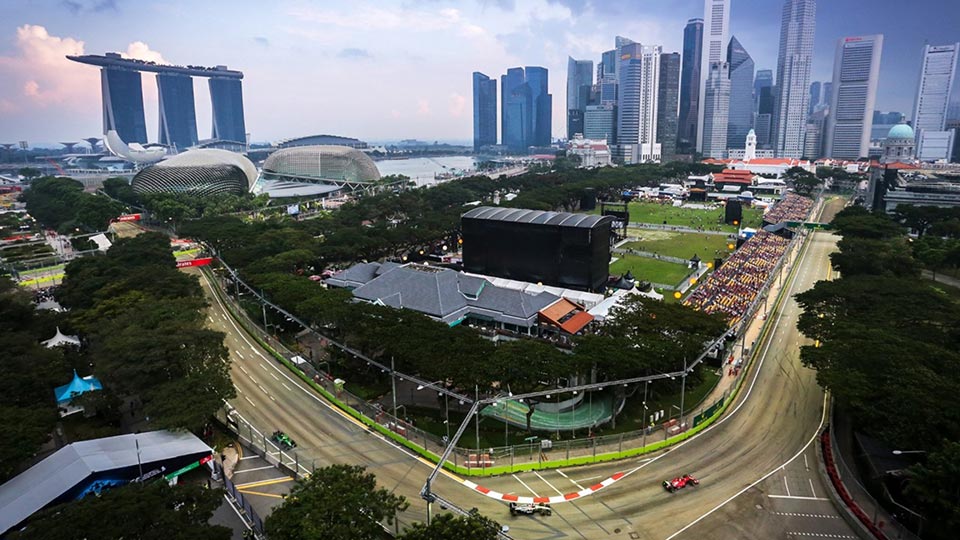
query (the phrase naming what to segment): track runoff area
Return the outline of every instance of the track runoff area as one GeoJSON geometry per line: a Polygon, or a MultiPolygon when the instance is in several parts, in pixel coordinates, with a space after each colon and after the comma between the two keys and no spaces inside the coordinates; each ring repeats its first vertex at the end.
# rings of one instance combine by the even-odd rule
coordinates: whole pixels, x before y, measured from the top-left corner
{"type": "MultiPolygon", "coordinates": [[[[534,496],[522,496],[499,492],[485,487],[469,480],[455,477],[462,485],[489,498],[504,502],[513,502],[521,504],[556,504],[574,501],[592,495],[609,486],[629,476],[637,471],[668,454],[663,453],[628,471],[616,473],[604,480],[581,490],[548,497],[534,496]]],[[[422,497],[430,503],[440,499],[430,491],[430,486],[437,473],[439,473],[449,453],[455,446],[472,415],[468,413],[463,424],[449,443],[447,450],[441,458],[433,472],[428,478],[421,493],[422,497]]],[[[731,413],[716,423],[706,427],[705,431],[712,429],[737,412],[745,401],[745,397],[731,413]]],[[[760,369],[756,369],[746,396],[748,397],[760,369]]],[[[695,436],[680,442],[676,446],[682,446],[693,440],[695,436]]],[[[769,334],[762,337],[766,345],[769,349],[769,334]]],[[[794,258],[793,266],[796,267],[802,256],[794,258]]],[[[781,289],[777,296],[781,296],[788,287],[781,289]]],[[[809,236],[803,239],[804,244],[809,240],[809,236]]],[[[788,282],[792,281],[795,276],[789,276],[788,282]]],[[[761,478],[758,482],[766,478],[769,474],[761,478]]],[[[480,414],[474,410],[472,414],[480,414]]],[[[805,251],[805,245],[800,252],[805,251]]],[[[451,477],[450,473],[445,475],[451,477]]],[[[448,500],[443,502],[449,504],[448,500]]]]}

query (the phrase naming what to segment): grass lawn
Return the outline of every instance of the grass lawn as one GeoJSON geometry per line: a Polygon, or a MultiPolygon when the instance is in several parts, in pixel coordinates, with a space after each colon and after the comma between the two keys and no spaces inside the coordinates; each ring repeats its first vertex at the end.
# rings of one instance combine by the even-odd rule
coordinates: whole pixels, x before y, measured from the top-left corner
{"type": "MultiPolygon", "coordinates": [[[[631,202],[629,205],[630,221],[634,222],[656,224],[661,225],[665,223],[671,226],[702,227],[715,230],[718,225],[723,232],[737,232],[737,226],[721,224],[724,213],[724,208],[720,207],[708,209],[677,207],[667,204],[661,204],[654,202],[631,202]]],[[[744,217],[743,226],[757,228],[762,224],[762,209],[743,207],[744,217]]],[[[599,213],[599,206],[592,212],[599,213]]]]}
{"type": "Polygon", "coordinates": [[[628,242],[622,248],[649,252],[686,259],[689,259],[696,255],[706,262],[717,256],[725,256],[731,251],[726,248],[729,242],[726,237],[713,234],[687,233],[652,230],[632,229],[629,234],[638,236],[639,240],[628,242]]]}
{"type": "Polygon", "coordinates": [[[960,288],[955,287],[950,285],[928,279],[927,280],[931,287],[953,299],[953,300],[960,303],[960,288]]]}
{"type": "Polygon", "coordinates": [[[623,275],[629,270],[637,280],[673,285],[677,284],[687,276],[690,270],[684,265],[632,255],[625,255],[610,265],[610,275],[623,275]]]}

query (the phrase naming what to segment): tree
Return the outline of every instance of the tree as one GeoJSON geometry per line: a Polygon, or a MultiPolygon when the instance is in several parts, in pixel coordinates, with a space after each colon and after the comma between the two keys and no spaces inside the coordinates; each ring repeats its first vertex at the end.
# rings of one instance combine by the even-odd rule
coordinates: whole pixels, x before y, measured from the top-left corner
{"type": "Polygon", "coordinates": [[[161,481],[145,485],[131,484],[50,508],[37,514],[27,522],[25,529],[8,534],[11,540],[39,540],[43,539],[82,540],[93,538],[108,540],[124,540],[134,538],[142,540],[229,540],[233,532],[227,527],[207,524],[213,513],[223,502],[220,490],[211,489],[195,484],[184,484],[173,486],[161,481]]]}
{"type": "Polygon", "coordinates": [[[814,189],[822,184],[822,180],[816,175],[800,167],[796,166],[789,169],[785,172],[786,178],[792,181],[795,189],[799,194],[810,195],[814,189]]]}
{"type": "Polygon", "coordinates": [[[18,175],[28,180],[39,177],[42,173],[39,169],[31,167],[23,167],[18,170],[18,175]]]}
{"type": "Polygon", "coordinates": [[[923,237],[928,228],[935,223],[942,220],[946,216],[946,212],[942,209],[938,207],[928,206],[919,206],[903,204],[898,204],[894,213],[896,220],[908,228],[917,232],[918,237],[923,237]]]}
{"type": "Polygon", "coordinates": [[[455,516],[449,513],[440,515],[434,518],[429,525],[417,523],[410,529],[399,536],[400,540],[495,540],[499,537],[500,525],[476,512],[472,512],[466,516],[455,516]]]}
{"type": "Polygon", "coordinates": [[[275,508],[265,523],[266,534],[273,540],[379,540],[384,535],[380,522],[385,520],[392,524],[396,514],[409,507],[404,497],[395,495],[383,488],[377,488],[374,475],[366,472],[365,467],[336,464],[315,470],[308,478],[298,480],[281,505],[275,508]]]}
{"type": "Polygon", "coordinates": [[[911,467],[908,472],[907,494],[917,500],[923,505],[925,522],[930,525],[924,529],[937,531],[937,538],[951,538],[960,527],[960,441],[945,442],[942,447],[928,455],[925,463],[920,463],[911,467]]]}

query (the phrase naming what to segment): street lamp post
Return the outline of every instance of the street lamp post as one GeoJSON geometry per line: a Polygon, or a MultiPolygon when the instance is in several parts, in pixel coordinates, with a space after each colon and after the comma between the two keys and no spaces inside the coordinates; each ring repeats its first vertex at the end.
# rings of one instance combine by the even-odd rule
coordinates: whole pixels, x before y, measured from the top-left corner
{"type": "MultiPolygon", "coordinates": [[[[645,442],[648,429],[647,410],[648,412],[647,399],[648,387],[650,382],[651,381],[647,380],[644,387],[643,408],[644,412],[643,415],[643,434],[642,447],[646,447],[645,442]]],[[[616,403],[613,404],[616,406],[616,403]]]]}
{"type": "Polygon", "coordinates": [[[680,411],[680,425],[682,431],[684,427],[684,409],[685,387],[685,381],[687,374],[687,362],[685,356],[684,361],[684,370],[682,378],[681,396],[680,411]]]}
{"type": "Polygon", "coordinates": [[[391,355],[391,370],[390,374],[391,378],[392,398],[393,414],[395,423],[397,420],[397,400],[396,396],[397,392],[396,390],[395,369],[394,357],[391,355]]]}

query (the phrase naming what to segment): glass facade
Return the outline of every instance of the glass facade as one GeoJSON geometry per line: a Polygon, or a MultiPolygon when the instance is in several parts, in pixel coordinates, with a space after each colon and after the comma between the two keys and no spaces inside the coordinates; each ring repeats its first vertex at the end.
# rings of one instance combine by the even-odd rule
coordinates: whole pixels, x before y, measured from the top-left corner
{"type": "Polygon", "coordinates": [[[678,106],[681,59],[679,53],[666,53],[660,55],[660,66],[658,106],[657,139],[661,146],[661,162],[672,161],[676,153],[678,130],[678,106]]]}
{"type": "Polygon", "coordinates": [[[213,124],[212,137],[216,139],[246,143],[246,136],[242,92],[242,82],[238,79],[232,79],[212,77],[209,80],[209,87],[212,105],[213,117],[213,124]]]}
{"type": "Polygon", "coordinates": [[[192,77],[183,75],[158,73],[157,77],[159,106],[159,143],[170,146],[180,150],[196,145],[198,141],[193,83],[192,77]]]}
{"type": "Polygon", "coordinates": [[[696,148],[697,126],[697,121],[699,113],[699,94],[703,29],[703,19],[690,19],[684,29],[682,67],[679,96],[679,113],[678,146],[683,153],[690,153],[696,148]]]}
{"type": "Polygon", "coordinates": [[[479,72],[473,72],[473,124],[474,150],[479,151],[481,147],[488,145],[495,145],[497,141],[497,81],[479,72]]]}
{"type": "Polygon", "coordinates": [[[547,146],[551,143],[552,121],[552,96],[548,92],[548,70],[541,67],[528,67],[524,68],[511,68],[501,78],[501,117],[502,143],[514,152],[526,152],[530,146],[547,146]]]}
{"type": "Polygon", "coordinates": [[[777,157],[800,158],[803,154],[807,112],[809,100],[809,84],[814,42],[816,0],[786,0],[783,5],[778,56],[776,88],[778,92],[773,119],[772,137],[777,157]]]}
{"type": "Polygon", "coordinates": [[[883,37],[879,35],[850,37],[839,40],[836,53],[833,77],[833,101],[828,119],[825,153],[827,157],[855,160],[868,155],[869,145],[878,80],[883,37]]]}
{"type": "Polygon", "coordinates": [[[729,43],[727,57],[729,65],[730,93],[729,112],[727,130],[727,148],[745,148],[747,134],[753,126],[753,98],[752,93],[754,81],[754,63],[751,57],[737,39],[733,37],[729,43]]]}
{"type": "Polygon", "coordinates": [[[102,83],[104,124],[104,133],[111,130],[116,131],[122,141],[128,143],[139,143],[144,144],[148,143],[146,128],[142,92],[141,72],[126,69],[104,68],[101,72],[102,83]]]}
{"type": "Polygon", "coordinates": [[[583,127],[583,112],[588,104],[590,91],[593,81],[593,62],[589,60],[578,60],[568,57],[567,86],[567,138],[572,139],[575,133],[582,133],[583,127]]]}

